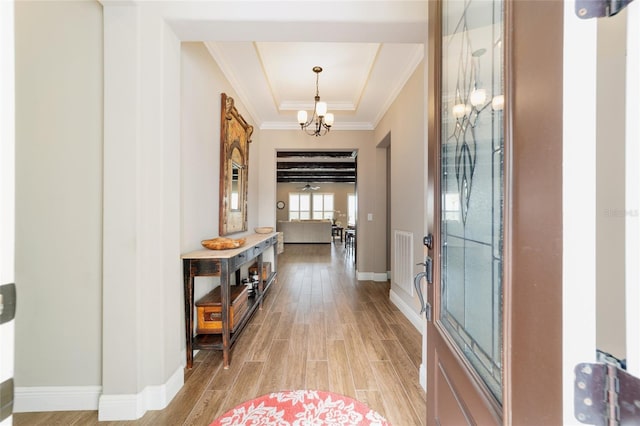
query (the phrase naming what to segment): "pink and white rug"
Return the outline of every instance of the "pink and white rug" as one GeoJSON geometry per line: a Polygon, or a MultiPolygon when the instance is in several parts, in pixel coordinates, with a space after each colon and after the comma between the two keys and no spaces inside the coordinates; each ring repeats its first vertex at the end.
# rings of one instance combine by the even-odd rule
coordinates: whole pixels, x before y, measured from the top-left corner
{"type": "Polygon", "coordinates": [[[295,390],[268,394],[246,402],[230,410],[214,421],[211,426],[251,425],[272,426],[343,426],[348,425],[391,426],[386,419],[363,403],[348,397],[328,392],[308,390],[295,390]]]}

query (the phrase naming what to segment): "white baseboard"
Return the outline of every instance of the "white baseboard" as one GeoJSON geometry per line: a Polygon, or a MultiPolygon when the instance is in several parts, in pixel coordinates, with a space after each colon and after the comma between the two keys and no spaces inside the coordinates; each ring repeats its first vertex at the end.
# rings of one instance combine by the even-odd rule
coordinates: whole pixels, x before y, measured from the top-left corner
{"type": "Polygon", "coordinates": [[[416,313],[414,309],[410,306],[400,297],[397,294],[393,289],[390,289],[389,295],[392,303],[401,311],[420,333],[422,335],[425,329],[425,320],[423,317],[416,313]]]}
{"type": "Polygon", "coordinates": [[[98,403],[102,390],[102,386],[65,386],[61,387],[15,387],[14,413],[31,412],[64,411],[93,411],[98,409],[98,403]]]}
{"type": "Polygon", "coordinates": [[[102,386],[72,386],[50,387],[15,387],[14,413],[33,412],[64,411],[99,411],[99,420],[132,420],[142,417],[147,410],[159,410],[165,408],[184,384],[184,372],[181,365],[165,384],[156,386],[147,386],[140,394],[126,395],[102,395],[102,386]]]}
{"type": "Polygon", "coordinates": [[[426,368],[424,364],[425,363],[421,363],[419,372],[420,378],[419,376],[420,384],[425,391],[426,391],[426,378],[427,380],[426,373],[426,368]]]}
{"type": "Polygon", "coordinates": [[[184,383],[184,374],[183,367],[180,366],[169,379],[165,384],[145,387],[140,393],[136,394],[110,395],[101,395],[99,399],[98,416],[99,421],[134,420],[140,418],[149,410],[160,410],[165,408],[181,388],[184,383]]]}
{"type": "MultiPolygon", "coordinates": [[[[391,301],[415,327],[420,332],[421,336],[426,330],[425,318],[415,312],[415,310],[410,306],[391,289],[390,290],[389,295],[391,301]]],[[[426,392],[426,367],[423,360],[420,366],[419,373],[419,383],[426,392]]],[[[424,343],[424,336],[423,341],[424,343]]]]}
{"type": "Polygon", "coordinates": [[[365,272],[356,272],[356,276],[357,280],[362,281],[368,280],[369,281],[384,282],[388,280],[388,275],[385,271],[385,273],[365,272]]]}

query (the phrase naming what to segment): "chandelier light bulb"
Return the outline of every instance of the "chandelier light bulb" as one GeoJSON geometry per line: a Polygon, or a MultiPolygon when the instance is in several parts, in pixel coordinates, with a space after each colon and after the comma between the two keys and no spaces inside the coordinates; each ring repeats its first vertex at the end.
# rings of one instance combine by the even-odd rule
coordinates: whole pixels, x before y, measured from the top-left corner
{"type": "Polygon", "coordinates": [[[307,111],[303,110],[299,110],[297,114],[298,123],[302,125],[306,123],[307,119],[307,111]]]}
{"type": "Polygon", "coordinates": [[[334,121],[334,114],[332,113],[326,113],[324,121],[325,121],[326,125],[330,127],[333,125],[334,121]]]}
{"type": "Polygon", "coordinates": [[[477,108],[480,107],[485,104],[485,103],[487,99],[487,94],[485,89],[474,89],[470,94],[469,98],[471,105],[472,105],[477,108]]]}
{"type": "Polygon", "coordinates": [[[327,106],[326,102],[318,102],[316,106],[316,114],[320,117],[322,117],[326,115],[327,111],[327,106]]]}

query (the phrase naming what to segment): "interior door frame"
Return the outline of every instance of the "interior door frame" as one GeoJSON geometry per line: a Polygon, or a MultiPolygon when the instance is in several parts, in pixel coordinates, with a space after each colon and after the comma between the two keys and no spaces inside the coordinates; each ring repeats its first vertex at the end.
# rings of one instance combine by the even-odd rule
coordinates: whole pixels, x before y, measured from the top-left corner
{"type": "MultiPolygon", "coordinates": [[[[563,187],[563,43],[564,4],[560,1],[548,2],[505,0],[505,164],[505,215],[503,296],[504,300],[503,326],[503,404],[496,408],[497,424],[562,424],[563,408],[562,370],[563,236],[563,187]]],[[[440,73],[439,68],[440,49],[438,35],[441,31],[436,2],[429,2],[429,103],[428,208],[429,231],[435,235],[434,249],[440,246],[439,217],[440,202],[438,198],[439,124],[440,73]]],[[[434,321],[439,317],[439,302],[435,291],[440,281],[439,251],[430,249],[429,254],[434,258],[434,283],[428,291],[428,300],[434,307],[434,321]]],[[[434,413],[435,399],[432,374],[427,375],[427,413],[434,413]]],[[[428,324],[427,364],[432,362],[433,333],[437,331],[433,324],[428,324]]]]}
{"type": "Polygon", "coordinates": [[[626,175],[625,182],[626,200],[625,231],[626,237],[625,241],[626,273],[625,285],[626,295],[626,327],[627,367],[630,374],[640,377],[640,265],[637,260],[640,256],[640,171],[637,166],[640,161],[640,123],[637,119],[640,114],[640,51],[640,2],[635,1],[628,5],[627,16],[627,32],[626,113],[626,175]]]}
{"type": "MultiPolygon", "coordinates": [[[[10,1],[0,1],[0,285],[15,283],[14,257],[15,247],[15,89],[14,2],[10,1]]],[[[0,383],[13,387],[15,342],[15,319],[0,325],[0,383]]],[[[2,426],[12,424],[13,416],[10,414],[0,422],[2,426]]],[[[8,402],[0,400],[0,407],[4,407],[8,402]]],[[[11,389],[11,399],[15,393],[11,389]]]]}

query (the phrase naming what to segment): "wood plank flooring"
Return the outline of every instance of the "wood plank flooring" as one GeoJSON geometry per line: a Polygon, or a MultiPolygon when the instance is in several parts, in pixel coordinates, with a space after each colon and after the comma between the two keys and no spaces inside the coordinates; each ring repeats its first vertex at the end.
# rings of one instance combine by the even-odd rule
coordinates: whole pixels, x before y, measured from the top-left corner
{"type": "Polygon", "coordinates": [[[389,283],[356,280],[352,255],[337,241],[332,244],[287,245],[278,259],[278,279],[266,298],[263,310],[256,313],[232,350],[230,369],[222,369],[222,352],[200,351],[195,358],[193,370],[185,371],[185,385],[165,410],[150,411],[137,421],[98,422],[97,411],[26,413],[14,414],[15,425],[164,425],[208,425],[218,416],[242,402],[273,391],[293,389],[309,389],[326,390],[346,395],[364,402],[387,418],[395,426],[424,425],[426,416],[425,394],[419,383],[419,368],[421,360],[421,335],[389,300],[389,283]]]}

